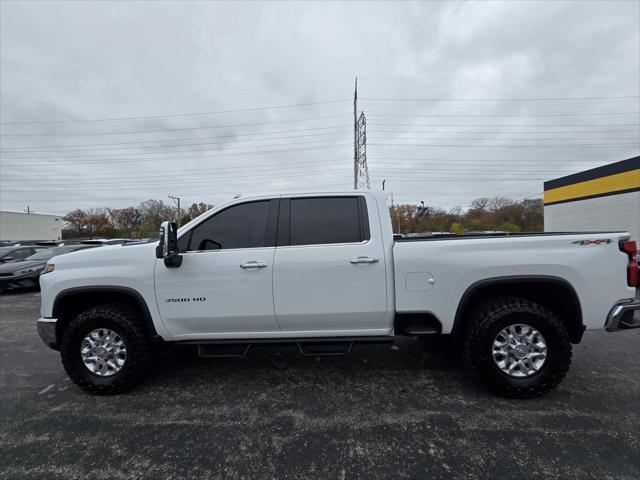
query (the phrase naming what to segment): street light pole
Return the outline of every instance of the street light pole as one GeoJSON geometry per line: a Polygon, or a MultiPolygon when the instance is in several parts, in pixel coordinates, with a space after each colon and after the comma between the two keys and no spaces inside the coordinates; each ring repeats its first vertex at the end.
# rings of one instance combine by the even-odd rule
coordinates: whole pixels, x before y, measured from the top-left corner
{"type": "Polygon", "coordinates": [[[181,198],[177,196],[175,196],[169,195],[168,197],[172,199],[177,206],[178,215],[177,222],[177,226],[180,227],[181,225],[181,209],[180,204],[181,198]]]}

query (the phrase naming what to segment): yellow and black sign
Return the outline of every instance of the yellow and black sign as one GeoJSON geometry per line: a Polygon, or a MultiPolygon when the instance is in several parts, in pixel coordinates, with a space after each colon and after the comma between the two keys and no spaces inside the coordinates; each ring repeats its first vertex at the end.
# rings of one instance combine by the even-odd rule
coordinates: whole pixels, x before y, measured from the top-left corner
{"type": "Polygon", "coordinates": [[[631,192],[640,190],[640,156],[559,178],[544,183],[544,205],[550,205],[631,192]]]}

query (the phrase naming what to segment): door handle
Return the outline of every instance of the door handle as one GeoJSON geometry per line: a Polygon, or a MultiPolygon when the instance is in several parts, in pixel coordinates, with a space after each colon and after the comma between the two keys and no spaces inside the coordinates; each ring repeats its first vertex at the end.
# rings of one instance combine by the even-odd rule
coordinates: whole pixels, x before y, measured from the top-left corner
{"type": "Polygon", "coordinates": [[[264,262],[250,261],[240,265],[240,267],[244,269],[265,268],[269,265],[268,264],[264,262]]]}
{"type": "Polygon", "coordinates": [[[357,256],[359,257],[350,259],[350,263],[355,264],[370,264],[379,262],[379,258],[375,258],[366,256],[357,256]]]}

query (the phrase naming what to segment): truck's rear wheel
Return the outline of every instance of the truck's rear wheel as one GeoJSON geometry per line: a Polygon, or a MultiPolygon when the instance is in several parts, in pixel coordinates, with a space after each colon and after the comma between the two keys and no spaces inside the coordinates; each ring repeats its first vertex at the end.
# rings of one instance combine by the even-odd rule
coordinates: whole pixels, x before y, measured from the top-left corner
{"type": "Polygon", "coordinates": [[[480,306],[473,311],[466,325],[463,342],[463,355],[465,363],[491,391],[503,396],[513,398],[529,398],[541,395],[556,387],[565,376],[571,363],[571,342],[566,328],[553,312],[534,302],[520,298],[502,297],[490,301],[480,306]]]}
{"type": "Polygon", "coordinates": [[[137,315],[135,311],[125,306],[115,305],[101,305],[81,313],[68,325],[63,334],[60,349],[63,366],[71,380],[87,392],[98,394],[113,394],[123,392],[144,380],[152,364],[152,350],[147,333],[137,320],[137,315]]]}

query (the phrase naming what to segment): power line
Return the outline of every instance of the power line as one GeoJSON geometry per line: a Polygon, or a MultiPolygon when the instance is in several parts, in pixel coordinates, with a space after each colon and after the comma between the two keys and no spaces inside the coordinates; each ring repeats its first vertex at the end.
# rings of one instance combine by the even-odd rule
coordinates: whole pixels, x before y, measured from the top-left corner
{"type": "Polygon", "coordinates": [[[640,111],[624,112],[598,112],[578,113],[534,114],[525,113],[507,114],[432,114],[424,113],[406,114],[384,113],[377,113],[375,112],[368,114],[372,117],[390,117],[405,118],[422,117],[445,118],[456,118],[461,117],[465,118],[484,117],[515,117],[519,118],[528,117],[559,117],[582,116],[595,116],[618,115],[639,115],[640,111]]]}
{"type": "MultiPolygon", "coordinates": [[[[295,145],[312,145],[320,142],[337,141],[344,137],[344,134],[337,134],[333,134],[336,138],[312,140],[308,139],[300,142],[293,142],[249,145],[235,145],[231,142],[226,141],[218,142],[207,142],[187,144],[164,145],[154,146],[146,146],[146,148],[160,148],[165,149],[172,148],[172,150],[159,151],[142,151],[138,153],[123,152],[103,153],[99,153],[100,156],[136,155],[159,154],[172,154],[188,152],[203,152],[211,150],[218,150],[215,145],[226,145],[225,150],[231,149],[235,150],[239,148],[256,148],[277,147],[295,145]],[[173,150],[175,148],[194,146],[207,146],[210,145],[215,146],[198,149],[173,150]]],[[[54,156],[42,156],[33,158],[51,158],[59,156],[64,156],[64,158],[81,158],[91,154],[91,152],[120,150],[141,149],[141,147],[118,147],[114,148],[103,148],[83,150],[84,149],[54,151],[20,152],[9,152],[15,154],[51,153],[54,156]],[[67,153],[81,153],[78,155],[70,155],[67,153]]],[[[20,159],[29,157],[5,157],[6,158],[20,159]]],[[[262,141],[266,139],[252,140],[255,141],[262,141]]]]}
{"type": "MultiPolygon", "coordinates": [[[[548,131],[505,131],[501,130],[491,131],[470,131],[416,130],[409,132],[405,130],[377,130],[373,133],[404,133],[419,134],[423,133],[432,134],[509,134],[552,134],[561,135],[581,133],[597,134],[608,133],[627,133],[640,134],[640,129],[633,128],[631,129],[601,130],[548,131]]],[[[40,145],[24,147],[4,147],[0,151],[41,151],[38,149],[58,149],[80,147],[84,147],[128,145],[148,144],[154,142],[166,142],[166,139],[153,139],[151,140],[121,142],[110,142],[87,144],[40,145]]],[[[318,127],[261,132],[249,132],[240,134],[222,135],[202,137],[193,137],[175,138],[170,141],[206,140],[225,138],[235,138],[249,136],[278,134],[283,133],[312,131],[334,129],[342,129],[341,125],[318,127]]],[[[334,132],[328,132],[326,133],[312,133],[300,135],[294,135],[279,137],[271,137],[262,140],[267,140],[283,138],[294,138],[319,135],[327,135],[334,132]]],[[[334,133],[339,133],[344,130],[339,130],[334,133]]],[[[521,127],[517,125],[513,127],[521,127]]]]}
{"type": "Polygon", "coordinates": [[[284,105],[256,107],[251,107],[247,108],[213,111],[189,113],[139,116],[92,119],[64,120],[36,121],[0,122],[0,125],[20,125],[43,124],[77,123],[86,122],[102,122],[126,120],[151,119],[154,118],[171,118],[189,116],[197,116],[243,112],[277,109],[293,108],[298,107],[337,103],[348,101],[350,99],[336,99],[323,101],[284,105]]]}
{"type": "MultiPolygon", "coordinates": [[[[619,142],[611,143],[559,144],[513,144],[503,143],[481,144],[466,144],[458,143],[454,144],[396,143],[388,142],[386,143],[371,143],[372,146],[391,147],[404,147],[463,148],[467,147],[486,148],[567,148],[617,148],[636,147],[637,143],[628,144],[619,142]]],[[[207,145],[227,145],[228,141],[193,144],[199,146],[205,146],[205,148],[155,151],[100,153],[98,159],[106,157],[117,157],[123,159],[135,159],[141,156],[174,155],[178,154],[186,158],[183,154],[200,152],[205,153],[212,150],[217,151],[216,147],[207,147],[207,145]]],[[[86,158],[92,151],[101,150],[116,150],[129,149],[133,147],[122,147],[122,148],[90,150],[86,152],[80,150],[41,152],[9,152],[15,154],[30,154],[30,156],[19,156],[7,157],[5,153],[3,159],[29,161],[36,160],[51,160],[58,157],[65,159],[86,158]],[[51,155],[43,155],[34,156],[33,153],[48,153],[51,155]],[[70,156],[70,152],[79,154],[70,156]]],[[[237,149],[283,147],[295,145],[312,146],[319,142],[323,142],[327,140],[307,140],[300,142],[232,146],[225,148],[225,155],[232,155],[237,149]]],[[[422,137],[397,137],[391,140],[430,140],[422,137]]],[[[190,145],[168,145],[166,146],[152,146],[152,148],[180,148],[190,145]]],[[[542,139],[531,138],[522,140],[537,142],[542,139]]],[[[632,137],[618,140],[633,141],[632,137]]],[[[339,140],[341,136],[337,134],[336,138],[330,140],[339,140]]],[[[269,153],[273,150],[267,150],[259,153],[269,153]]],[[[246,154],[257,153],[249,150],[246,154]]],[[[601,139],[592,139],[597,142],[601,139]]]]}
{"type": "MultiPolygon", "coordinates": [[[[151,174],[142,174],[138,179],[128,172],[93,173],[80,176],[83,182],[129,180],[134,181],[158,179],[165,179],[170,174],[173,181],[193,178],[195,173],[199,177],[210,175],[216,179],[223,179],[236,177],[243,174],[244,169],[250,168],[256,176],[273,176],[277,178],[283,174],[281,172],[309,170],[319,173],[342,171],[341,167],[345,167],[345,161],[339,162],[327,162],[320,165],[316,163],[299,164],[287,166],[279,166],[275,169],[271,166],[250,166],[232,167],[220,169],[181,169],[178,173],[174,170],[158,171],[154,170],[151,174]]],[[[379,172],[391,171],[382,175],[392,176],[396,173],[404,174],[410,173],[414,176],[429,175],[445,173],[457,174],[462,173],[492,174],[505,172],[504,167],[508,164],[480,164],[469,166],[463,164],[464,170],[452,168],[451,164],[435,164],[421,165],[427,167],[424,171],[416,170],[416,165],[377,165],[374,171],[379,172]]],[[[511,163],[512,173],[517,173],[531,175],[558,175],[562,169],[577,167],[571,164],[557,169],[544,169],[539,165],[522,166],[511,163]],[[535,171],[526,169],[535,167],[535,171]]],[[[77,183],[78,178],[69,179],[69,175],[47,175],[45,179],[41,176],[30,177],[23,174],[7,174],[3,176],[3,180],[15,181],[17,179],[27,182],[33,181],[38,182],[42,181],[48,183],[57,180],[70,180],[70,186],[77,183]]]]}
{"type": "MultiPolygon", "coordinates": [[[[567,174],[585,168],[584,163],[578,164],[553,164],[557,169],[542,170],[540,164],[520,164],[516,165],[512,162],[498,163],[485,163],[457,164],[463,168],[453,169],[449,163],[409,164],[404,162],[400,164],[377,164],[374,173],[386,176],[398,173],[410,173],[416,177],[425,173],[419,169],[425,169],[428,174],[441,173],[483,173],[487,172],[498,173],[503,173],[506,167],[523,175],[533,174],[538,175],[557,176],[567,174]]],[[[213,175],[217,178],[225,178],[237,176],[239,170],[249,168],[256,173],[268,172],[270,175],[278,177],[283,172],[309,170],[309,176],[313,173],[323,173],[329,167],[340,167],[344,165],[344,161],[325,162],[321,167],[321,171],[313,170],[319,165],[315,162],[284,166],[278,166],[274,170],[274,165],[246,165],[217,169],[181,169],[178,173],[174,170],[154,170],[153,174],[144,174],[143,179],[163,178],[168,174],[175,180],[193,177],[193,174],[201,175],[213,175]]],[[[2,181],[8,183],[17,181],[30,183],[34,181],[68,180],[70,175],[47,175],[44,180],[39,172],[31,176],[27,174],[3,174],[2,181]]],[[[133,179],[132,172],[117,172],[86,174],[74,179],[76,183],[79,178],[84,182],[99,180],[123,180],[133,179]]],[[[586,165],[587,169],[594,165],[586,165]]]]}
{"type": "MultiPolygon", "coordinates": [[[[128,158],[97,160],[66,162],[55,161],[39,162],[3,163],[5,166],[28,167],[52,166],[77,165],[109,165],[121,163],[129,163],[156,162],[164,160],[173,160],[173,158],[156,158],[158,157],[146,158],[135,157],[128,158]]],[[[376,161],[375,165],[379,165],[378,160],[388,160],[405,164],[412,162],[419,162],[418,166],[427,166],[435,161],[446,162],[445,165],[463,165],[467,162],[475,163],[486,162],[496,162],[496,159],[468,159],[456,157],[450,159],[439,157],[422,157],[418,158],[412,157],[375,157],[368,157],[376,161]]],[[[210,160],[224,159],[227,156],[213,155],[208,154],[206,155],[183,155],[179,158],[187,160],[191,159],[210,160]]],[[[544,162],[553,162],[554,166],[564,163],[568,165],[585,164],[584,160],[566,163],[566,158],[560,159],[556,158],[552,159],[545,157],[544,162]]],[[[504,160],[504,165],[509,166],[520,161],[511,158],[504,160]]],[[[595,159],[590,162],[597,162],[602,164],[602,160],[595,159]]],[[[269,164],[261,163],[261,165],[275,165],[269,164]]],[[[335,148],[349,145],[340,145],[335,148]]],[[[541,163],[537,162],[533,165],[538,165],[541,163]]],[[[323,147],[316,147],[317,150],[323,147]]],[[[313,150],[312,147],[307,150],[313,150]]]]}
{"type": "Polygon", "coordinates": [[[407,144],[375,143],[369,143],[370,146],[395,147],[430,147],[439,148],[443,147],[450,148],[468,147],[477,148],[555,148],[620,148],[635,147],[639,145],[635,144],[595,144],[573,145],[519,145],[497,144],[492,145],[484,144],[407,144]]]}
{"type": "MultiPolygon", "coordinates": [[[[83,181],[98,180],[116,180],[120,179],[145,180],[157,177],[164,178],[171,173],[171,179],[192,178],[196,176],[210,175],[215,178],[224,178],[238,176],[245,178],[244,172],[249,169],[256,174],[278,176],[284,175],[291,171],[297,173],[303,170],[319,173],[328,172],[335,169],[339,170],[347,164],[343,159],[338,158],[321,164],[314,162],[298,162],[287,164],[241,164],[234,166],[211,168],[195,168],[175,170],[154,170],[150,172],[131,172],[126,170],[99,172],[90,172],[72,177],[65,173],[42,175],[38,172],[30,174],[24,172],[3,174],[2,180],[48,181],[59,179],[69,179],[72,184],[76,184],[79,179],[83,181]]],[[[383,172],[387,175],[411,173],[417,175],[428,173],[452,173],[457,175],[468,173],[505,173],[505,167],[510,167],[509,171],[520,174],[536,174],[553,175],[562,170],[590,168],[595,164],[602,165],[602,161],[566,163],[553,163],[546,165],[538,163],[525,163],[509,160],[498,162],[464,161],[466,162],[430,162],[418,163],[399,159],[393,163],[386,161],[376,162],[374,172],[383,172]]]]}
{"type": "Polygon", "coordinates": [[[408,127],[475,127],[510,128],[533,128],[537,127],[546,128],[570,128],[593,127],[606,127],[629,126],[640,126],[640,123],[629,123],[607,124],[526,124],[522,125],[504,124],[458,124],[454,123],[446,124],[409,124],[387,123],[369,123],[370,126],[385,126],[408,127]]]}
{"type": "MultiPolygon", "coordinates": [[[[570,141],[590,141],[613,140],[623,140],[632,141],[638,139],[640,140],[640,136],[624,137],[618,137],[606,136],[606,138],[580,137],[571,138],[563,137],[565,138],[553,137],[554,138],[546,137],[534,137],[512,138],[503,139],[510,141],[561,141],[565,142],[570,141]]],[[[394,136],[389,140],[442,140],[442,139],[423,136],[418,137],[394,136]]],[[[481,140],[490,141],[494,138],[480,137],[466,137],[464,138],[456,138],[456,141],[481,140]]],[[[414,132],[405,132],[409,134],[414,132]]],[[[500,135],[497,132],[496,135],[500,135]]]]}
{"type": "Polygon", "coordinates": [[[627,99],[640,98],[638,95],[633,95],[629,96],[606,96],[584,97],[552,97],[530,98],[447,98],[443,97],[437,98],[383,98],[370,97],[360,98],[364,101],[400,101],[423,102],[496,102],[500,101],[505,102],[523,102],[546,101],[573,101],[596,100],[627,99]]]}
{"type": "MultiPolygon", "coordinates": [[[[164,182],[138,183],[133,182],[129,183],[118,182],[87,185],[80,187],[68,184],[48,184],[39,190],[44,192],[51,191],[65,191],[72,187],[74,191],[93,191],[98,187],[109,187],[110,191],[114,190],[145,189],[156,189],[163,186],[170,188],[176,184],[171,182],[169,178],[164,182]]],[[[492,183],[501,182],[541,182],[549,179],[548,177],[534,178],[508,177],[496,178],[495,176],[479,177],[435,176],[421,181],[424,183],[459,182],[476,182],[491,179],[492,183]]],[[[214,188],[218,186],[239,185],[264,185],[270,183],[276,183],[280,180],[274,177],[271,182],[262,179],[255,181],[247,181],[240,179],[237,181],[224,180],[224,183],[218,184],[211,181],[204,181],[195,179],[181,182],[182,185],[190,187],[203,187],[214,188]]],[[[328,176],[320,180],[324,181],[340,180],[344,178],[344,174],[350,171],[344,168],[336,177],[328,176]]],[[[296,179],[303,180],[309,176],[303,174],[292,174],[282,178],[289,180],[296,179]]],[[[417,180],[412,177],[388,177],[395,181],[409,182],[417,180]]],[[[18,189],[6,189],[7,192],[25,192],[30,190],[18,189]]],[[[318,183],[317,179],[314,183],[318,183]]]]}
{"type": "MultiPolygon", "coordinates": [[[[138,202],[140,198],[147,200],[148,196],[141,197],[132,196],[110,196],[108,200],[103,200],[99,199],[94,201],[90,200],[88,201],[93,206],[104,206],[104,203],[99,204],[97,202],[120,200],[124,200],[138,202]]],[[[210,190],[205,192],[189,192],[192,199],[194,195],[205,198],[211,198],[211,196],[225,196],[229,197],[238,193],[238,191],[225,191],[219,192],[217,191],[213,193],[210,190]]],[[[67,198],[63,199],[33,200],[29,200],[29,204],[52,204],[69,203],[69,194],[64,192],[53,192],[53,194],[64,193],[67,198]]],[[[471,196],[467,193],[438,193],[436,197],[459,198],[468,198],[471,196]]],[[[419,193],[404,193],[395,195],[401,197],[423,197],[433,195],[433,191],[424,191],[419,193]]],[[[262,193],[248,190],[243,191],[244,196],[250,196],[262,193]]],[[[516,192],[505,192],[505,195],[512,196],[520,195],[520,191],[516,192]]],[[[284,190],[276,188],[272,193],[276,193],[284,190]]],[[[74,203],[79,202],[88,202],[83,200],[75,200],[74,203]]]]}
{"type": "Polygon", "coordinates": [[[90,136],[113,135],[122,135],[146,133],[155,133],[168,132],[227,128],[268,125],[279,123],[297,123],[332,119],[349,117],[349,115],[337,115],[333,116],[311,118],[283,120],[272,120],[268,122],[263,122],[236,124],[231,124],[208,126],[189,127],[168,129],[140,130],[135,130],[112,132],[81,132],[63,133],[37,134],[0,134],[5,137],[50,137],[73,136],[90,136]]]}
{"type": "MultiPolygon", "coordinates": [[[[406,129],[400,130],[374,130],[374,133],[423,133],[446,134],[517,134],[564,134],[587,133],[591,134],[598,133],[623,133],[628,132],[640,135],[640,129],[634,128],[635,129],[615,130],[591,130],[569,131],[505,131],[501,130],[491,131],[452,131],[430,130],[414,131],[407,132],[406,129]]],[[[524,124],[522,127],[526,127],[524,124]]],[[[515,127],[520,127],[516,125],[515,127]]]]}
{"type": "MultiPolygon", "coordinates": [[[[491,179],[492,183],[509,182],[534,182],[539,183],[550,179],[550,177],[524,178],[485,176],[475,177],[441,176],[429,176],[420,178],[393,176],[385,176],[385,179],[403,183],[419,181],[425,184],[431,184],[445,182],[477,182],[491,179]]],[[[73,187],[73,191],[93,191],[97,188],[108,188],[112,190],[168,187],[176,186],[167,180],[159,182],[112,182],[94,183],[77,188],[73,185],[60,183],[47,184],[38,190],[43,192],[59,190],[63,191],[73,187]]],[[[299,174],[279,178],[274,178],[270,181],[262,178],[258,181],[246,182],[241,179],[234,181],[224,179],[224,183],[220,183],[192,180],[184,181],[180,184],[185,187],[201,186],[213,188],[232,185],[265,185],[271,183],[275,183],[283,179],[292,181],[297,180],[304,181],[305,175],[299,174]]],[[[327,181],[341,180],[350,169],[343,169],[335,174],[322,178],[320,183],[327,181]]],[[[13,188],[5,190],[12,193],[30,191],[18,188],[13,188]]],[[[344,189],[348,189],[345,183],[344,189]]],[[[314,184],[318,183],[317,179],[314,184]]]]}
{"type": "MultiPolygon", "coordinates": [[[[312,145],[320,142],[337,141],[345,138],[345,132],[338,132],[334,133],[327,133],[323,135],[331,135],[331,138],[309,139],[305,139],[301,141],[293,141],[282,143],[272,143],[242,144],[246,142],[260,142],[294,138],[296,137],[277,137],[266,139],[261,139],[243,140],[239,142],[222,141],[216,142],[204,142],[160,145],[130,146],[118,147],[83,149],[53,150],[23,151],[15,151],[7,152],[10,154],[23,154],[27,155],[40,154],[53,154],[53,156],[59,156],[63,155],[67,158],[74,158],[93,154],[90,152],[101,152],[105,151],[113,153],[98,153],[97,155],[107,156],[168,153],[193,152],[212,150],[218,150],[217,146],[223,145],[225,149],[276,147],[278,146],[301,145],[307,144],[312,145]],[[193,147],[203,146],[206,148],[189,148],[182,150],[174,150],[184,147],[193,147]],[[134,152],[114,152],[119,150],[134,150],[134,152]],[[150,149],[162,149],[158,151],[147,151],[150,149]],[[69,155],[69,153],[78,153],[81,155],[69,155]]],[[[41,158],[48,158],[46,155],[41,158]]]]}
{"type": "MultiPolygon", "coordinates": [[[[195,137],[175,138],[170,141],[193,140],[206,140],[224,138],[235,138],[247,136],[275,134],[307,131],[326,130],[334,128],[341,128],[340,132],[345,131],[341,125],[318,127],[309,128],[262,132],[253,132],[238,134],[201,137],[195,137]]],[[[50,145],[22,147],[12,147],[2,148],[1,151],[10,150],[19,150],[49,148],[54,149],[72,147],[87,147],[100,146],[123,145],[146,144],[152,142],[163,142],[168,141],[165,139],[155,139],[151,140],[147,140],[128,142],[110,142],[94,144],[76,144],[50,145]]],[[[284,136],[285,137],[273,137],[261,140],[268,140],[276,138],[293,138],[306,136],[323,135],[330,133],[309,133],[311,134],[284,136]]]]}
{"type": "MultiPolygon", "coordinates": [[[[265,155],[315,150],[321,150],[348,147],[350,144],[336,144],[334,145],[294,148],[295,149],[283,149],[263,151],[251,151],[226,153],[222,155],[181,155],[179,159],[201,159],[205,160],[240,156],[255,155],[265,155]]],[[[139,157],[129,157],[131,158],[109,159],[103,160],[97,159],[86,161],[60,162],[56,161],[54,165],[80,165],[84,164],[91,165],[107,163],[126,163],[152,161],[154,162],[166,160],[175,160],[175,158],[139,157]]],[[[5,163],[6,166],[20,166],[31,165],[52,166],[52,162],[29,162],[25,163],[25,159],[11,159],[14,160],[20,160],[21,163],[5,163]]],[[[168,154],[172,152],[162,152],[168,154]]]]}
{"type": "MultiPolygon", "coordinates": [[[[6,154],[54,154],[54,156],[66,155],[70,152],[84,152],[81,156],[96,152],[120,150],[141,150],[139,154],[156,153],[164,152],[146,152],[145,149],[164,149],[194,146],[221,145],[231,145],[236,148],[235,142],[222,142],[204,142],[133,146],[120,146],[97,148],[54,149],[44,150],[19,149],[15,148],[2,150],[4,158],[11,158],[6,154]]],[[[607,136],[603,139],[590,137],[562,138],[535,137],[509,138],[503,139],[510,141],[579,141],[577,142],[608,140],[625,140],[629,141],[640,140],[640,136],[633,135],[632,137],[607,136]]],[[[271,140],[332,135],[341,138],[346,133],[341,131],[335,132],[324,132],[311,134],[274,137],[263,139],[252,139],[242,140],[239,142],[253,142],[271,140]]],[[[309,140],[304,142],[291,142],[283,144],[263,144],[240,146],[240,148],[265,147],[321,142],[325,140],[309,140]]],[[[395,136],[389,140],[440,140],[425,136],[415,137],[395,136]]],[[[480,140],[491,140],[491,138],[483,137],[467,137],[455,139],[457,141],[480,140]]],[[[206,149],[167,150],[168,153],[180,152],[203,151],[210,150],[206,149]]],[[[415,133],[397,131],[396,133],[415,133]]],[[[118,155],[124,153],[114,153],[110,155],[118,155]]],[[[36,158],[49,158],[45,156],[36,158]]],[[[17,159],[26,157],[13,157],[17,159]]],[[[495,132],[487,132],[493,134],[495,132]]]]}
{"type": "MultiPolygon", "coordinates": [[[[404,165],[398,167],[389,165],[378,170],[393,169],[393,171],[380,173],[387,178],[395,178],[408,181],[421,180],[425,177],[429,180],[445,178],[456,179],[482,180],[488,177],[495,181],[506,180],[533,181],[543,180],[555,175],[561,174],[560,169],[537,171],[513,169],[507,174],[504,167],[497,169],[488,168],[484,165],[478,165],[473,169],[453,169],[450,165],[446,168],[436,168],[430,165],[423,171],[417,170],[413,167],[404,165]],[[522,174],[531,175],[544,175],[540,178],[535,177],[523,178],[522,174]],[[460,177],[460,174],[473,174],[473,177],[460,177]]],[[[160,171],[155,175],[145,175],[137,179],[130,174],[82,176],[83,182],[91,182],[93,186],[98,185],[118,185],[133,184],[138,185],[150,183],[155,184],[159,183],[156,178],[169,182],[180,180],[181,184],[204,182],[209,185],[214,184],[217,179],[226,183],[235,179],[244,181],[244,175],[238,170],[222,172],[196,169],[198,179],[186,171],[177,173],[169,178],[160,171]],[[211,179],[205,179],[206,176],[211,176],[211,179]]],[[[308,177],[311,172],[300,172],[305,169],[312,170],[312,167],[302,167],[297,165],[286,168],[280,168],[281,172],[274,172],[269,168],[256,171],[251,177],[271,177],[276,180],[284,178],[299,177],[308,177]]],[[[77,179],[72,180],[67,176],[48,176],[44,179],[40,177],[33,178],[23,178],[22,182],[31,183],[46,182],[46,186],[67,186],[72,187],[77,185],[77,179]],[[69,180],[68,182],[51,182],[56,180],[69,180]]],[[[315,174],[332,174],[346,172],[348,167],[343,163],[322,164],[320,171],[315,174]]]]}

